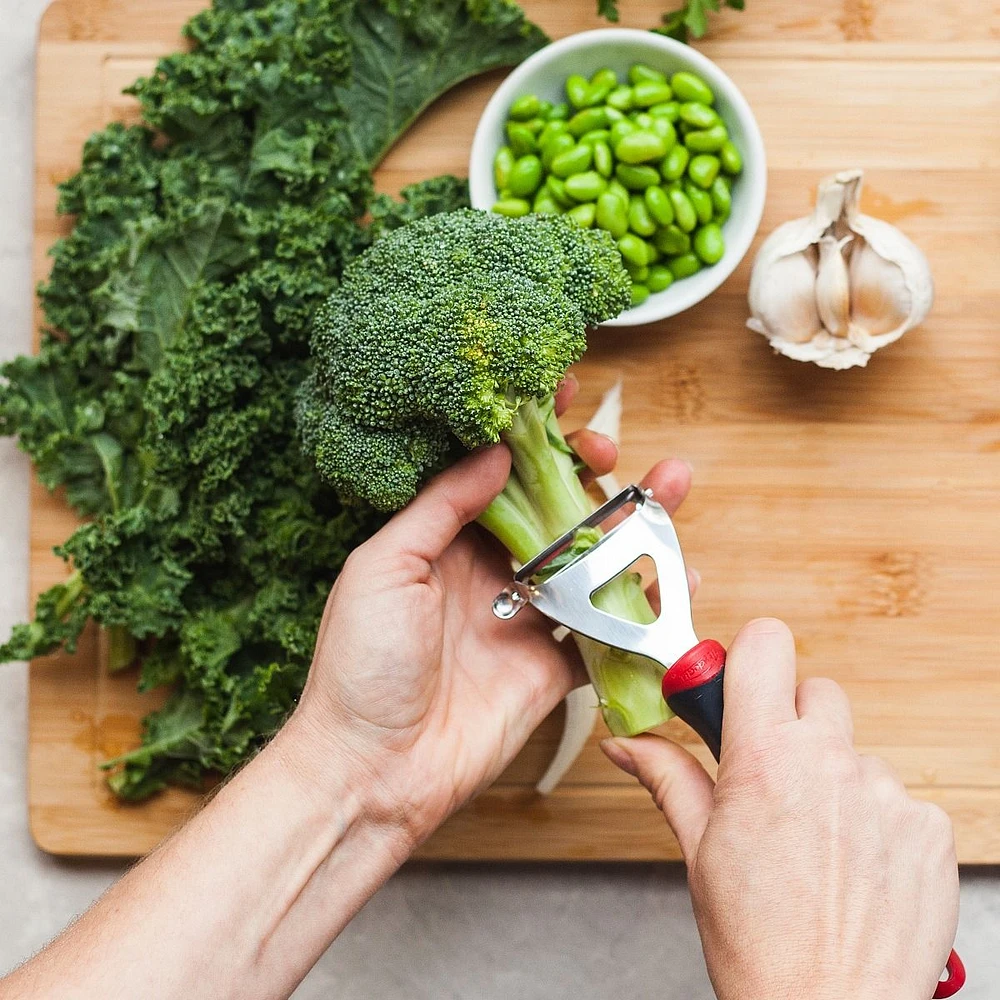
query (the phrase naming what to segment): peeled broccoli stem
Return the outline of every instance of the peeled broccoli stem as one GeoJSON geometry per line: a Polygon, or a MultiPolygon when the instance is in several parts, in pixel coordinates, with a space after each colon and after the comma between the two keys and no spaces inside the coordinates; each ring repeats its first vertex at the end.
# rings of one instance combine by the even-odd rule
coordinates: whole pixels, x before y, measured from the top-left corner
{"type": "MultiPolygon", "coordinates": [[[[594,511],[594,506],[579,480],[576,456],[566,442],[556,419],[553,398],[526,401],[517,408],[511,428],[500,435],[512,453],[512,470],[505,488],[478,520],[520,561],[524,563],[594,511]]],[[[645,732],[671,717],[660,692],[663,667],[646,658],[609,647],[573,633],[600,701],[606,723],[613,735],[624,736],[645,732]]],[[[599,590],[592,599],[598,608],[628,620],[647,623],[655,619],[638,574],[626,572],[599,590]]],[[[593,543],[593,537],[578,539],[577,553],[593,543]]]]}

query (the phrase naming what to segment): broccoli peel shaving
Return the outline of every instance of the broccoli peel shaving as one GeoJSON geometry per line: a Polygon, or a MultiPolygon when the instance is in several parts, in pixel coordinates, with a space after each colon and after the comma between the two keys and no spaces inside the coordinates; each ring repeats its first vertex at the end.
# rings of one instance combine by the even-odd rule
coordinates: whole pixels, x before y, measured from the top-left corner
{"type": "MultiPolygon", "coordinates": [[[[585,352],[587,327],[617,315],[629,302],[630,281],[609,235],[580,229],[567,219],[533,216],[515,219],[464,209],[434,216],[391,231],[346,268],[340,285],[317,315],[312,338],[314,373],[298,393],[297,416],[305,452],[346,503],[366,503],[383,512],[398,509],[412,498],[423,482],[469,449],[502,440],[510,450],[513,464],[506,486],[478,520],[522,563],[590,515],[595,508],[579,480],[577,458],[563,436],[555,415],[554,393],[570,365],[585,352]]],[[[627,736],[655,727],[670,716],[659,691],[663,669],[650,660],[576,637],[612,733],[627,736]]],[[[623,574],[602,588],[593,599],[604,610],[630,620],[648,622],[655,618],[636,574],[623,574]]],[[[600,534],[581,531],[562,560],[584,551],[600,534]]]]}

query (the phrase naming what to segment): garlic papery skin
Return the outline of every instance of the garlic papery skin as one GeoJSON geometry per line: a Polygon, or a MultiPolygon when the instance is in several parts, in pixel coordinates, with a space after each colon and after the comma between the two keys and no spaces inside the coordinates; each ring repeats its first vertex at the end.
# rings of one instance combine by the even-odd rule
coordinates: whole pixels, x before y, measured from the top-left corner
{"type": "Polygon", "coordinates": [[[823,179],[819,185],[813,214],[781,225],[764,241],[755,259],[750,282],[748,327],[768,338],[773,349],[786,356],[836,370],[866,365],[870,355],[925,319],[933,301],[933,282],[926,256],[894,225],[858,212],[863,172],[849,169],[823,179]]]}

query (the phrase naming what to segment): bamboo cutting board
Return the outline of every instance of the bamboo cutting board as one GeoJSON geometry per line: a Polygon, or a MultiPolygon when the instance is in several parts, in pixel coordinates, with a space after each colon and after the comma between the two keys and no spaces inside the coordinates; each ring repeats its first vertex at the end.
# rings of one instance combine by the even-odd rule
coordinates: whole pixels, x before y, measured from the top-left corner
{"type": "MultiPolygon", "coordinates": [[[[769,153],[769,192],[762,233],[807,211],[820,175],[855,165],[867,170],[866,210],[897,223],[927,251],[937,280],[938,302],[925,325],[876,356],[869,369],[833,373],[772,356],[764,340],[744,330],[749,261],[706,304],[655,326],[598,335],[578,371],[584,391],[569,420],[581,422],[614,378],[626,379],[622,479],[637,477],[660,456],[679,455],[694,463],[696,486],[678,521],[681,539],[704,580],[695,608],[700,633],[726,641],[752,615],[779,614],[797,633],[801,675],[833,675],[853,698],[859,748],[886,756],[917,795],[939,802],[954,818],[961,861],[1000,862],[1000,528],[1000,342],[994,318],[1000,313],[1000,144],[1000,10],[991,3],[973,15],[952,0],[797,0],[754,0],[745,14],[722,14],[703,50],[733,76],[756,111],[769,153]]],[[[30,817],[40,847],[58,854],[131,855],[145,853],[197,806],[193,795],[173,790],[138,808],[119,805],[103,788],[97,762],[136,743],[139,720],[154,702],[135,693],[133,676],[109,678],[101,670],[97,640],[90,636],[74,657],[56,656],[32,665],[30,692],[30,817]]],[[[178,44],[178,29],[203,0],[57,0],[44,17],[38,48],[35,273],[47,273],[46,250],[68,223],[55,217],[55,184],[76,170],[85,136],[112,118],[135,119],[135,105],[119,91],[178,44]]],[[[557,793],[543,800],[531,791],[557,741],[561,720],[556,712],[495,787],[450,821],[422,850],[423,857],[443,859],[672,859],[678,851],[646,794],[604,760],[594,739],[557,793]]],[[[474,125],[500,74],[460,87],[431,110],[388,157],[377,178],[385,191],[442,171],[463,173],[474,125]]],[[[34,487],[31,566],[35,594],[65,574],[50,549],[71,531],[74,519],[62,502],[34,487]]],[[[528,12],[555,37],[598,25],[589,0],[527,0],[528,12]]],[[[650,26],[667,0],[623,0],[623,25],[650,26]]],[[[670,732],[705,755],[678,722],[670,732]]]]}

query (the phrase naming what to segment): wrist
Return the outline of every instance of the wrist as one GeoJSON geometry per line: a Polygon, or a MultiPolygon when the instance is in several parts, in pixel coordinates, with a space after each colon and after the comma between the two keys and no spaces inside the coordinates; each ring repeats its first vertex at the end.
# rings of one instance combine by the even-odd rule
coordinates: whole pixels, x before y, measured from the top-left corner
{"type": "Polygon", "coordinates": [[[364,831],[364,837],[378,842],[401,864],[413,851],[426,834],[403,807],[404,797],[394,791],[385,754],[371,747],[346,725],[331,725],[318,718],[306,707],[300,705],[267,748],[278,760],[302,795],[321,810],[340,813],[354,826],[364,831]]]}

